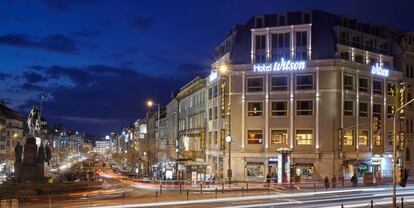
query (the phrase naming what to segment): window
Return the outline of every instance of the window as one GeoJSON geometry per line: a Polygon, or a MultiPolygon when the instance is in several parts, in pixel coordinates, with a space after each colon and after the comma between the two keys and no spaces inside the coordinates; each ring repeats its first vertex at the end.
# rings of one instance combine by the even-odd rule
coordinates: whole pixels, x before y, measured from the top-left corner
{"type": "Polygon", "coordinates": [[[258,92],[263,91],[263,77],[255,77],[253,78],[247,78],[247,91],[250,92],[258,92]]]}
{"type": "Polygon", "coordinates": [[[313,143],[313,135],[312,130],[297,130],[296,133],[296,144],[299,145],[312,145],[313,143]]]}
{"type": "Polygon", "coordinates": [[[340,54],[340,58],[345,60],[349,60],[349,52],[341,52],[340,54]]]}
{"type": "Polygon", "coordinates": [[[217,119],[218,117],[218,109],[216,105],[214,108],[214,119],[217,119]]]}
{"type": "Polygon", "coordinates": [[[366,78],[359,78],[359,91],[364,92],[368,92],[368,79],[366,78]]]}
{"type": "Polygon", "coordinates": [[[259,55],[261,54],[257,55],[256,54],[255,62],[258,63],[262,63],[266,62],[266,60],[265,55],[259,55]]]}
{"type": "Polygon", "coordinates": [[[215,145],[219,144],[218,143],[218,132],[216,131],[214,131],[213,136],[213,140],[215,145]]]}
{"type": "Polygon", "coordinates": [[[344,115],[347,116],[353,116],[353,111],[354,105],[353,101],[344,101],[344,115]]]}
{"type": "Polygon", "coordinates": [[[366,103],[360,102],[359,105],[359,117],[368,117],[368,103],[366,103]]]}
{"type": "Polygon", "coordinates": [[[358,145],[361,146],[367,146],[368,144],[368,131],[366,130],[360,130],[359,132],[358,139],[359,137],[358,141],[358,145]]]}
{"type": "Polygon", "coordinates": [[[279,34],[272,34],[272,58],[274,61],[279,60],[283,57],[283,58],[287,58],[286,59],[290,57],[290,33],[281,33],[279,34]]]}
{"type": "Polygon", "coordinates": [[[296,104],[296,115],[304,116],[308,116],[313,115],[313,101],[309,100],[304,100],[306,101],[297,101],[296,104]]]}
{"type": "Polygon", "coordinates": [[[287,130],[271,130],[271,144],[277,145],[278,144],[287,144],[287,130]]]}
{"type": "Polygon", "coordinates": [[[256,48],[257,50],[264,49],[265,49],[266,45],[266,36],[264,35],[256,35],[256,48]]]}
{"type": "Polygon", "coordinates": [[[209,120],[212,120],[213,116],[213,113],[212,108],[209,108],[208,115],[209,120]]]}
{"type": "Polygon", "coordinates": [[[353,144],[353,131],[351,130],[345,130],[344,132],[343,141],[343,145],[346,146],[352,146],[353,144]]]}
{"type": "Polygon", "coordinates": [[[288,77],[286,76],[273,76],[275,77],[271,77],[271,90],[274,91],[286,91],[288,88],[288,77]]]}
{"type": "Polygon", "coordinates": [[[248,135],[247,139],[248,139],[247,143],[250,144],[262,144],[263,142],[263,134],[262,130],[248,130],[248,135]]]}
{"type": "Polygon", "coordinates": [[[349,90],[353,90],[354,88],[354,83],[353,85],[354,79],[354,77],[349,75],[344,75],[344,89],[349,90]]]}
{"type": "Polygon", "coordinates": [[[354,57],[354,61],[358,63],[364,63],[364,59],[362,55],[355,55],[354,57]]]}
{"type": "Polygon", "coordinates": [[[388,82],[387,85],[387,95],[391,96],[395,96],[396,94],[396,83],[388,82]]]}
{"type": "Polygon", "coordinates": [[[377,146],[381,146],[382,142],[381,141],[381,135],[377,134],[376,133],[373,137],[374,141],[374,144],[377,146]]]}
{"type": "Polygon", "coordinates": [[[305,31],[303,32],[296,32],[296,59],[300,59],[304,60],[307,59],[307,32],[305,31]]]}
{"type": "Polygon", "coordinates": [[[248,105],[248,116],[262,116],[263,112],[263,103],[261,102],[249,102],[248,105]]]}
{"type": "Polygon", "coordinates": [[[264,177],[265,167],[263,162],[246,162],[246,173],[248,177],[264,177]]]}
{"type": "Polygon", "coordinates": [[[213,88],[213,96],[215,99],[218,95],[218,86],[216,83],[213,88]]]}
{"type": "Polygon", "coordinates": [[[383,81],[375,80],[373,82],[373,93],[376,94],[382,94],[382,82],[383,81]]]}
{"type": "Polygon", "coordinates": [[[375,116],[379,118],[381,117],[381,105],[379,104],[373,104],[373,116],[375,116]]]}
{"type": "Polygon", "coordinates": [[[297,75],[296,78],[296,89],[313,89],[313,76],[311,75],[297,75]]]}
{"type": "Polygon", "coordinates": [[[395,106],[394,106],[391,105],[387,106],[387,117],[388,119],[392,119],[394,117],[395,107],[395,106]]]}
{"type": "Polygon", "coordinates": [[[288,105],[287,101],[273,101],[275,102],[271,102],[271,115],[274,116],[287,116],[288,109],[288,105]]]}
{"type": "Polygon", "coordinates": [[[208,90],[208,96],[209,100],[211,100],[213,95],[213,91],[212,87],[209,87],[208,90]]]}

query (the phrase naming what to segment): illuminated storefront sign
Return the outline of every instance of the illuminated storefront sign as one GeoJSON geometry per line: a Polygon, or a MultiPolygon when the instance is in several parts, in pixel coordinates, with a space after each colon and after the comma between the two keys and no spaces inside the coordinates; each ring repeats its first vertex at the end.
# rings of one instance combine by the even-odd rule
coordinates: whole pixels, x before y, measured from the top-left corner
{"type": "Polygon", "coordinates": [[[381,68],[377,62],[376,65],[373,66],[371,70],[371,74],[379,75],[381,76],[388,77],[389,75],[389,70],[387,69],[381,68]]]}
{"type": "Polygon", "coordinates": [[[305,68],[305,61],[294,61],[288,60],[286,61],[282,58],[280,62],[268,63],[254,64],[253,69],[254,72],[262,72],[281,71],[289,71],[304,70],[305,68]]]}

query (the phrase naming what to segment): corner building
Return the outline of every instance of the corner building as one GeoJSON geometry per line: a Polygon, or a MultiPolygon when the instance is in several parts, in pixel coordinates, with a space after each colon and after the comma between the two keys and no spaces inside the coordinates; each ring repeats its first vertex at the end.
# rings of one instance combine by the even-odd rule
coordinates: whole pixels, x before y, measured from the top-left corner
{"type": "MultiPolygon", "coordinates": [[[[406,93],[403,74],[394,65],[395,60],[391,54],[391,40],[383,26],[360,22],[354,19],[317,10],[256,16],[243,25],[236,25],[223,42],[214,50],[217,60],[213,65],[213,79],[223,79],[225,83],[229,83],[228,92],[218,96],[223,99],[227,108],[219,108],[223,121],[219,126],[233,138],[231,146],[231,167],[233,180],[266,180],[267,174],[279,182],[315,180],[333,176],[349,178],[355,174],[359,177],[369,173],[374,177],[392,177],[392,121],[394,110],[406,102],[406,93]],[[228,66],[228,74],[224,76],[217,76],[218,68],[223,65],[228,66]]],[[[213,167],[220,163],[210,158],[222,158],[224,168],[207,168],[218,175],[217,169],[222,170],[223,178],[228,178],[228,142],[220,153],[220,148],[207,146],[207,160],[213,167]]],[[[401,121],[397,125],[398,133],[403,134],[405,122],[401,121]]],[[[208,133],[208,141],[212,141],[211,136],[216,134],[208,133]]],[[[398,155],[402,158],[406,151],[401,151],[398,155]]]]}

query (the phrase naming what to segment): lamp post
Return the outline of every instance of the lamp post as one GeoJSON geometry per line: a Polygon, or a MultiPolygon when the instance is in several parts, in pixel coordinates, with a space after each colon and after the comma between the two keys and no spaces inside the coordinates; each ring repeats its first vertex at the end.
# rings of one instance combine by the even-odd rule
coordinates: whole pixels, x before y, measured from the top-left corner
{"type": "Polygon", "coordinates": [[[414,101],[414,99],[412,99],[400,107],[394,112],[393,123],[393,164],[393,204],[393,208],[395,208],[397,207],[396,202],[396,192],[397,174],[397,160],[396,155],[397,157],[396,135],[396,119],[399,112],[408,105],[412,102],[414,101]]]}
{"type": "Polygon", "coordinates": [[[147,106],[151,108],[151,107],[155,105],[156,107],[157,105],[157,128],[158,138],[159,136],[160,119],[160,104],[155,103],[151,100],[148,100],[147,102],[147,106]]]}
{"type": "Polygon", "coordinates": [[[228,175],[229,185],[231,182],[232,175],[231,162],[231,147],[232,137],[229,135],[225,137],[227,143],[228,141],[229,147],[228,163],[228,175]]]}

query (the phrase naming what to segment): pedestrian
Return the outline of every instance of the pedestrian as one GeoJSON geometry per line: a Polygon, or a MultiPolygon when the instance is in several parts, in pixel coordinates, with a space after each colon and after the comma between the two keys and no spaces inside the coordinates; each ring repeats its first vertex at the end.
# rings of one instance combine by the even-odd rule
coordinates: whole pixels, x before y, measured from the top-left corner
{"type": "Polygon", "coordinates": [[[337,180],[335,175],[333,175],[332,182],[332,188],[336,188],[336,180],[337,180]]]}
{"type": "Polygon", "coordinates": [[[330,187],[329,180],[327,176],[326,176],[324,180],[326,190],[330,187]]]}
{"type": "Polygon", "coordinates": [[[351,180],[352,186],[356,186],[357,184],[357,178],[355,173],[351,178],[351,180]]]}
{"type": "Polygon", "coordinates": [[[271,178],[269,174],[267,174],[266,179],[267,183],[270,183],[271,178]]]}

